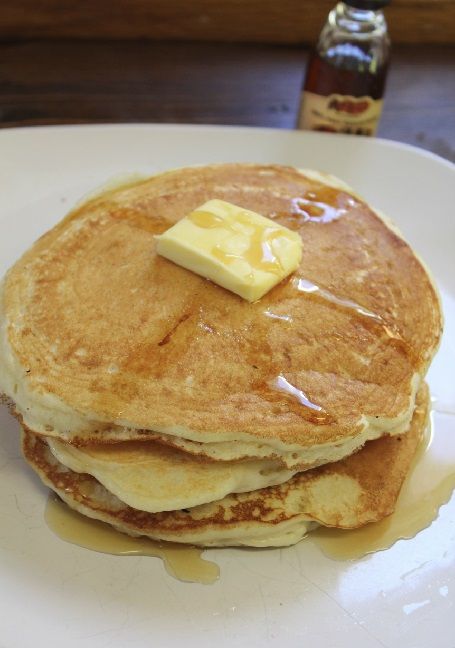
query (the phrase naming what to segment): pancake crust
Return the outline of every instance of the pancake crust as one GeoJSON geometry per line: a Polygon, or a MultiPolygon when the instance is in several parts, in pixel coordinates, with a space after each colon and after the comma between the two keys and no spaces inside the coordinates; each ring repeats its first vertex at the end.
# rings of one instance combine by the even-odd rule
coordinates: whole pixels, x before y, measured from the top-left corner
{"type": "Polygon", "coordinates": [[[242,441],[271,446],[277,451],[338,445],[371,429],[370,437],[406,427],[412,412],[414,392],[440,340],[441,318],[438,297],[425,270],[409,246],[360,199],[287,167],[234,164],[182,169],[159,175],[119,190],[110,191],[78,208],[37,242],[7,274],[3,297],[6,369],[15,380],[2,387],[32,430],[62,438],[89,441],[129,439],[151,430],[201,443],[242,441]],[[298,232],[303,238],[303,257],[298,271],[254,305],[155,254],[155,237],[197,206],[211,198],[224,199],[260,213],[298,232]],[[294,393],[277,388],[280,380],[294,388],[294,393]],[[23,408],[17,403],[25,393],[31,405],[23,408]],[[302,392],[307,402],[294,396],[302,392]]]}
{"type": "Polygon", "coordinates": [[[50,451],[44,439],[29,432],[23,432],[23,451],[26,460],[39,475],[45,484],[58,493],[69,506],[86,515],[110,523],[121,531],[133,535],[144,535],[151,538],[210,546],[233,545],[276,546],[293,544],[302,538],[313,523],[343,528],[355,528],[381,519],[393,512],[397,498],[428,419],[429,393],[424,384],[419,393],[410,429],[405,435],[383,438],[370,442],[359,452],[344,460],[308,471],[295,476],[285,484],[248,493],[231,495],[219,501],[186,510],[153,514],[132,509],[112,495],[91,476],[72,472],[57,461],[50,451]]]}

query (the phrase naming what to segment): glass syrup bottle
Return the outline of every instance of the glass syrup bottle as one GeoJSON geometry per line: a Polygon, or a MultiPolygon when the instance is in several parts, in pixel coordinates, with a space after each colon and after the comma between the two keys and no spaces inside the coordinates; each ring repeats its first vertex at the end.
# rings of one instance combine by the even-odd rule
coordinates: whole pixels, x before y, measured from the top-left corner
{"type": "Polygon", "coordinates": [[[298,124],[298,128],[332,132],[339,132],[371,136],[375,135],[382,108],[390,45],[386,23],[382,10],[391,0],[346,0],[338,3],[330,13],[321,33],[315,50],[310,58],[303,90],[298,124]]]}

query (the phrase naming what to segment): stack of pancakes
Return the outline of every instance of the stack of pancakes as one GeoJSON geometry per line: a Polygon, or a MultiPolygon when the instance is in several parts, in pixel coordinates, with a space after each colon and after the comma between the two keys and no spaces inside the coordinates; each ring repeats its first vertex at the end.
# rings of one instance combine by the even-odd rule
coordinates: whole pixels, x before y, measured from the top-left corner
{"type": "Polygon", "coordinates": [[[129,534],[202,545],[274,546],[296,543],[315,523],[351,529],[390,515],[427,420],[428,394],[423,379],[440,340],[442,320],[437,293],[424,267],[396,230],[341,182],[331,177],[287,167],[229,164],[175,170],[101,194],[82,205],[38,241],[5,276],[0,295],[0,390],[23,426],[23,454],[45,483],[73,508],[90,517],[100,519],[129,534]],[[195,208],[214,197],[263,214],[302,235],[303,253],[299,269],[254,304],[155,254],[156,237],[195,208]]]}

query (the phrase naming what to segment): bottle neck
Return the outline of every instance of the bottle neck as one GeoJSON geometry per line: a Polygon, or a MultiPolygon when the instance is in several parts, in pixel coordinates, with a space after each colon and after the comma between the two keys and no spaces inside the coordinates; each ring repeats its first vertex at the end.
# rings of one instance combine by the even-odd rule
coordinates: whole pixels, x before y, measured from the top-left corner
{"type": "Polygon", "coordinates": [[[382,10],[371,10],[361,9],[348,5],[343,2],[339,2],[329,15],[328,22],[332,27],[351,35],[357,35],[360,39],[364,34],[367,39],[374,35],[380,35],[385,34],[387,28],[384,16],[382,10]]]}

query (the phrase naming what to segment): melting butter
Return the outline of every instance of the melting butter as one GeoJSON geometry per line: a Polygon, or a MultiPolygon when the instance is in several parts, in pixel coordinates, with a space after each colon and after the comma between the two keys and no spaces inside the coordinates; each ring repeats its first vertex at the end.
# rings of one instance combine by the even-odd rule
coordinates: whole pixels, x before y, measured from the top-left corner
{"type": "Polygon", "coordinates": [[[205,560],[201,557],[202,549],[186,545],[167,542],[156,542],[144,537],[132,537],[117,531],[108,524],[84,516],[71,509],[54,494],[50,494],[44,515],[48,526],[57,536],[66,541],[94,551],[116,555],[128,556],[134,555],[158,557],[162,559],[167,572],[172,576],[184,582],[193,582],[205,584],[213,584],[219,577],[219,567],[215,563],[205,560]]]}
{"type": "MultiPolygon", "coordinates": [[[[240,209],[236,211],[232,210],[230,217],[222,218],[214,213],[197,209],[189,215],[188,219],[199,227],[206,229],[219,228],[226,231],[235,237],[239,233],[248,236],[243,245],[239,242],[238,249],[227,248],[221,243],[215,244],[212,248],[212,254],[224,264],[231,264],[236,260],[246,260],[252,268],[279,275],[283,273],[284,269],[283,265],[273,248],[273,242],[283,237],[283,230],[275,225],[266,228],[263,221],[254,219],[249,211],[240,209]]],[[[250,278],[254,277],[251,272],[250,278]]]]}
{"type": "Polygon", "coordinates": [[[274,286],[298,267],[302,253],[302,241],[299,235],[276,222],[254,212],[221,200],[214,199],[209,201],[186,216],[157,238],[157,252],[173,262],[198,274],[239,295],[250,302],[258,300],[274,286]]]}

